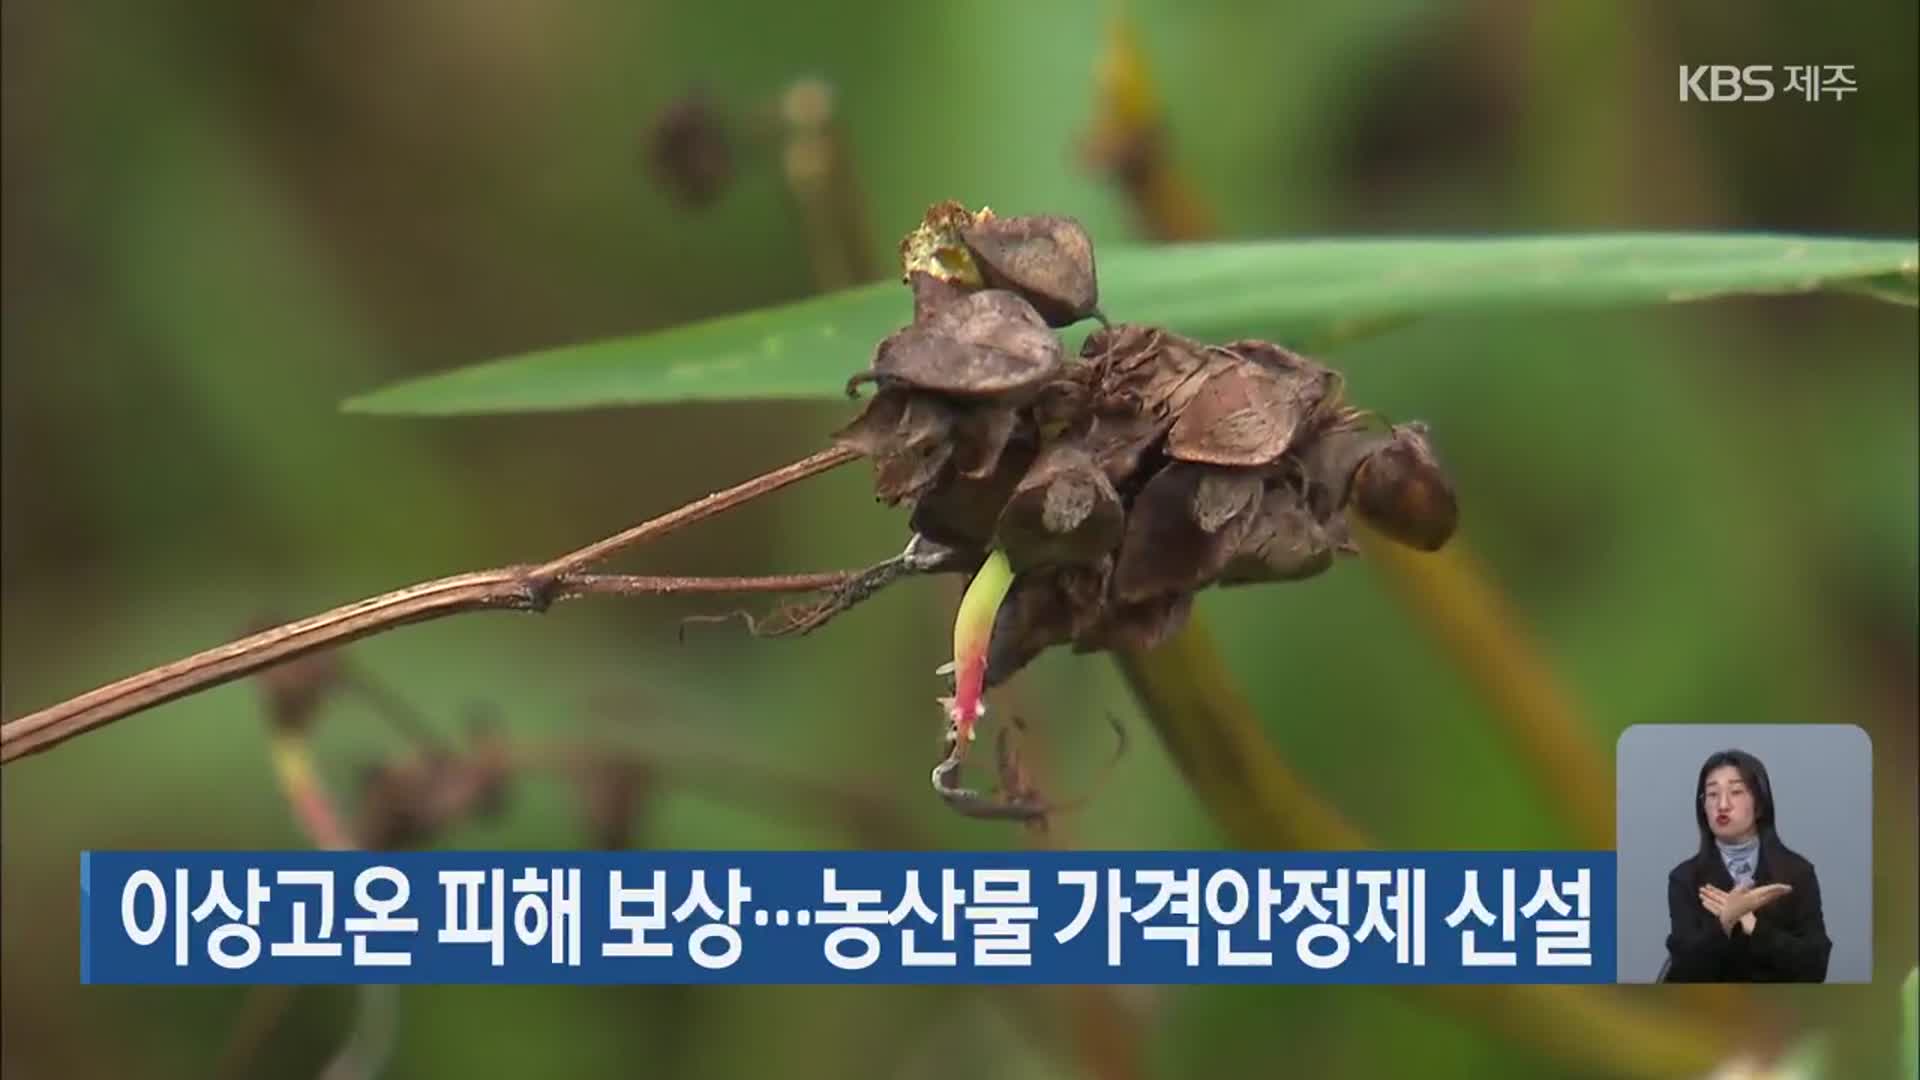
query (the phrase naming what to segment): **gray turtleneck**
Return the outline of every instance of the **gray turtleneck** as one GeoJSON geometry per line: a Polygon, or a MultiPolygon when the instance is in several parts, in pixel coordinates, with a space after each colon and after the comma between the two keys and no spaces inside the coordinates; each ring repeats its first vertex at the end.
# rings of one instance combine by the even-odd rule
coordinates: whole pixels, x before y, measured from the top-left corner
{"type": "Polygon", "coordinates": [[[1743,842],[1731,843],[1716,838],[1715,843],[1736,887],[1751,885],[1755,878],[1760,844],[1759,837],[1756,835],[1743,842]]]}

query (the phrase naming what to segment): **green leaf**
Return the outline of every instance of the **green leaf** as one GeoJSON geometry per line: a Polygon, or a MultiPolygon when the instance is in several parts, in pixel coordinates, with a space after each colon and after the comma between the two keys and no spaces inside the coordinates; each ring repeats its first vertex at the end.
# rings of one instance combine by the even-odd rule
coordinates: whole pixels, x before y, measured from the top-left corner
{"type": "MultiPolygon", "coordinates": [[[[1426,315],[1448,312],[1696,301],[1729,295],[1842,291],[1913,305],[1920,294],[1920,250],[1913,242],[1741,234],[1616,234],[1523,238],[1319,240],[1118,248],[1099,254],[1102,306],[1115,321],[1154,323],[1208,341],[1255,335],[1309,348],[1380,331],[1426,315]]],[[[621,339],[559,347],[406,382],[348,401],[350,411],[387,414],[447,415],[713,400],[834,398],[850,375],[865,369],[877,341],[910,319],[911,301],[905,286],[885,282],[769,309],[621,339]]]]}
{"type": "Polygon", "coordinates": [[[1908,1080],[1920,1079],[1920,967],[1909,971],[1902,990],[1902,1052],[1908,1080]]]}

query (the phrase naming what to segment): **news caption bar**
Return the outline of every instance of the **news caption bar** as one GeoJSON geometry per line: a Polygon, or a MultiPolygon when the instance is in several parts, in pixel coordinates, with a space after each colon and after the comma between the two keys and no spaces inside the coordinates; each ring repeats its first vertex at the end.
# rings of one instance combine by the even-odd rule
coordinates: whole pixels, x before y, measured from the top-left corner
{"type": "Polygon", "coordinates": [[[519,984],[1312,983],[1335,984],[1612,983],[1615,977],[1615,854],[1610,851],[1266,853],[1252,852],[167,852],[95,851],[82,854],[81,980],[93,984],[519,984]]]}

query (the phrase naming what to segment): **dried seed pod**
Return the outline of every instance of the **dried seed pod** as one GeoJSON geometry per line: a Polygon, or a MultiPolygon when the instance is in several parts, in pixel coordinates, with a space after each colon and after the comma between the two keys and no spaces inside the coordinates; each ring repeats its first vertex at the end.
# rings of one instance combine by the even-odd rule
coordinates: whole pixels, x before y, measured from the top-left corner
{"type": "Polygon", "coordinates": [[[999,289],[971,293],[935,308],[927,320],[899,330],[880,343],[869,372],[854,381],[871,379],[959,397],[1020,396],[1057,377],[1063,360],[1060,343],[1031,306],[1014,294],[999,289]]]}
{"type": "Polygon", "coordinates": [[[1446,544],[1458,525],[1458,507],[1452,485],[1431,449],[1425,425],[1416,422],[1396,427],[1389,442],[1362,461],[1353,477],[1352,506],[1367,522],[1395,541],[1423,551],[1436,551],[1446,544]]]}
{"type": "Polygon", "coordinates": [[[1268,486],[1262,497],[1260,511],[1217,581],[1223,586],[1301,580],[1315,576],[1331,568],[1338,542],[1307,507],[1297,490],[1288,486],[1268,486]]]}
{"type": "Polygon", "coordinates": [[[1334,386],[1328,370],[1270,346],[1270,352],[1299,362],[1291,366],[1247,358],[1227,350],[1212,350],[1207,372],[1197,391],[1181,410],[1168,435],[1168,455],[1180,460],[1238,467],[1262,467],[1279,460],[1318,415],[1334,386]]]}
{"type": "Polygon", "coordinates": [[[1263,479],[1257,473],[1176,462],[1168,465],[1148,481],[1132,505],[1115,572],[1114,595],[1122,604],[1133,604],[1176,593],[1190,593],[1212,582],[1234,554],[1257,515],[1263,479]]]}
{"type": "Polygon", "coordinates": [[[1023,438],[997,454],[995,471],[978,478],[955,469],[945,475],[917,501],[909,523],[913,531],[928,540],[955,549],[984,554],[991,545],[1001,512],[1038,452],[1033,441],[1023,438]]]}
{"type": "Polygon", "coordinates": [[[1020,481],[1001,514],[994,538],[1017,572],[1052,564],[1094,564],[1118,546],[1125,527],[1125,512],[1119,496],[1104,471],[1084,449],[1072,443],[1057,442],[1048,447],[1020,481]]]}
{"type": "Polygon", "coordinates": [[[992,287],[1014,291],[1029,301],[1051,327],[1064,327],[1094,314],[1099,300],[1092,239],[1076,219],[1058,216],[985,217],[960,232],[985,282],[992,287]]]}

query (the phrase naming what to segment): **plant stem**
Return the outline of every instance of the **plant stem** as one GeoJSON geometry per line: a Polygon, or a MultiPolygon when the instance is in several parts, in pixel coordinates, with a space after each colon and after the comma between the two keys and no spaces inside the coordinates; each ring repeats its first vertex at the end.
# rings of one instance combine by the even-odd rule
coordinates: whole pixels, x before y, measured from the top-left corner
{"type": "Polygon", "coordinates": [[[1384,577],[1491,705],[1491,714],[1531,766],[1530,775],[1546,783],[1554,796],[1549,800],[1568,821],[1579,845],[1597,849],[1611,848],[1615,839],[1613,773],[1586,720],[1520,626],[1509,605],[1457,539],[1438,553],[1422,553],[1383,538],[1355,517],[1352,531],[1367,560],[1381,568],[1384,577]]]}
{"type": "Polygon", "coordinates": [[[847,572],[759,577],[701,578],[586,574],[582,570],[621,551],[718,514],[855,459],[853,451],[831,448],[681,507],[538,566],[497,568],[437,579],[338,607],[314,616],[278,626],[120,680],[0,726],[0,764],[40,752],[76,736],[138,712],[308,654],[402,626],[471,611],[488,610],[544,611],[556,601],[591,595],[637,596],[682,593],[809,591],[837,586],[849,577],[847,572]]]}
{"type": "MultiPolygon", "coordinates": [[[[1197,619],[1175,637],[1152,651],[1129,650],[1119,654],[1120,666],[1147,714],[1207,810],[1238,846],[1254,850],[1369,850],[1378,846],[1301,780],[1271,747],[1258,717],[1236,689],[1204,626],[1197,619]]],[[[1578,1060],[1609,1075],[1658,1077],[1704,1073],[1719,1058],[1721,1032],[1740,1029],[1699,1024],[1632,1008],[1601,988],[1546,986],[1409,987],[1399,988],[1410,997],[1436,1002],[1561,1060],[1578,1060]]]]}

